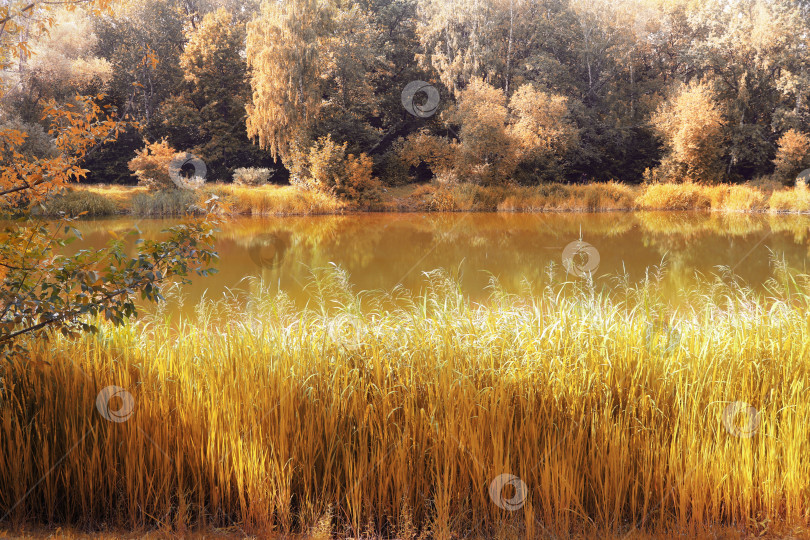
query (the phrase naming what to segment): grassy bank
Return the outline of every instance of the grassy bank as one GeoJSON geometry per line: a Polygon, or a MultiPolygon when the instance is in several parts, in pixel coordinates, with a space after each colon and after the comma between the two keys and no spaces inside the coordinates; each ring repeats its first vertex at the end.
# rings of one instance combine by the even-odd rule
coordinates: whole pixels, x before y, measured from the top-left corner
{"type": "MultiPolygon", "coordinates": [[[[544,538],[554,535],[620,535],[638,529],[657,536],[673,531],[691,534],[717,527],[756,534],[807,526],[810,489],[810,367],[807,363],[810,281],[777,267],[768,295],[758,296],[729,277],[706,283],[691,293],[692,303],[674,310],[662,300],[655,281],[594,291],[585,282],[567,283],[550,276],[531,297],[509,297],[494,284],[487,306],[470,305],[445,273],[431,273],[427,295],[350,293],[341,272],[316,273],[309,310],[297,311],[285,296],[269,296],[258,284],[231,299],[199,305],[195,320],[169,321],[157,315],[123,329],[105,328],[97,337],[35,346],[30,360],[6,367],[0,401],[0,515],[10,512],[9,523],[38,522],[74,523],[84,527],[158,527],[180,532],[196,528],[238,526],[247,532],[303,533],[314,537],[370,535],[391,538],[544,538]],[[134,409],[121,423],[104,420],[96,397],[110,384],[132,393],[134,409]],[[514,474],[525,487],[525,496],[491,487],[500,474],[514,474]]],[[[108,409],[117,411],[126,403],[114,397],[108,409]]]]}
{"type": "Polygon", "coordinates": [[[186,213],[191,205],[200,204],[216,194],[235,215],[306,215],[329,214],[361,210],[408,212],[459,211],[548,212],[589,212],[643,210],[703,210],[737,212],[810,213],[810,190],[804,184],[790,189],[768,184],[756,185],[739,185],[659,184],[634,186],[611,183],[582,185],[548,184],[531,187],[510,186],[502,187],[488,187],[466,184],[448,186],[433,184],[387,188],[382,194],[382,199],[371,207],[360,207],[322,193],[299,190],[291,186],[270,185],[254,187],[225,184],[207,184],[198,192],[183,191],[147,192],[144,188],[116,186],[74,186],[70,192],[57,196],[44,206],[42,214],[55,217],[62,212],[71,215],[85,214],[91,216],[130,214],[142,217],[174,216],[186,213]]]}

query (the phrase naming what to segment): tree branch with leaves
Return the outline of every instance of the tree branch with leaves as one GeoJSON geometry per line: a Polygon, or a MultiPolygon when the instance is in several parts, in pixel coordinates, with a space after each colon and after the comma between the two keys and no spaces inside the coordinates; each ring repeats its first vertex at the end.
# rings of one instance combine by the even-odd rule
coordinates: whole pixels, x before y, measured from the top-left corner
{"type": "MultiPolygon", "coordinates": [[[[138,241],[136,256],[128,255],[122,240],[116,240],[106,249],[81,250],[73,255],[65,255],[65,247],[80,234],[70,223],[76,218],[66,216],[56,224],[34,220],[30,210],[87,173],[81,166],[83,160],[98,147],[114,140],[128,121],[116,116],[116,111],[102,105],[103,95],[88,97],[76,96],[73,101],[61,105],[51,101],[45,108],[44,116],[58,151],[55,156],[39,158],[25,155],[21,148],[28,134],[16,129],[0,129],[0,213],[16,216],[17,220],[0,231],[0,357],[20,356],[26,352],[25,339],[47,339],[56,332],[68,336],[97,331],[96,317],[117,325],[137,315],[136,300],[157,301],[162,299],[161,288],[173,280],[187,281],[191,274],[203,276],[214,271],[210,267],[217,257],[213,244],[214,221],[208,217],[187,222],[168,229],[164,241],[138,241]],[[66,237],[72,231],[74,238],[66,237]]],[[[16,55],[26,54],[29,50],[20,37],[19,17],[39,14],[42,31],[46,32],[52,6],[83,7],[93,10],[109,9],[109,0],[80,0],[73,2],[34,2],[24,6],[5,6],[0,11],[0,41],[17,43],[9,50],[16,55]]]]}

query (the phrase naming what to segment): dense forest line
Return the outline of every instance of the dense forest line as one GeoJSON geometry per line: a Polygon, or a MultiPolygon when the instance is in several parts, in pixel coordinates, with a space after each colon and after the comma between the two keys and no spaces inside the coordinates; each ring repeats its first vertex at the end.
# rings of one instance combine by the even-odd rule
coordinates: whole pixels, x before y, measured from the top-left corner
{"type": "Polygon", "coordinates": [[[810,162],[810,3],[805,0],[335,0],[127,0],[103,15],[74,11],[61,13],[48,33],[22,32],[31,50],[3,70],[2,124],[28,132],[24,151],[33,156],[57,152],[42,116],[49,103],[67,103],[77,94],[90,95],[134,122],[116,138],[86,158],[87,182],[126,183],[150,181],[149,167],[160,168],[177,151],[190,151],[206,163],[209,180],[230,182],[237,170],[278,181],[325,188],[356,200],[374,192],[378,182],[394,185],[430,179],[481,184],[604,181],[635,183],[661,181],[742,182],[766,177],[789,184],[810,162]]]}

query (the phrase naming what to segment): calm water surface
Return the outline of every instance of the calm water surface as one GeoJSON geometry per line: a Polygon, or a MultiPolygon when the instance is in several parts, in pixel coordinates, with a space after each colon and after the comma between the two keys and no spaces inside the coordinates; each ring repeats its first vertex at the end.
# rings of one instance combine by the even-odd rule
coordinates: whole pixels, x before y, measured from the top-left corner
{"type": "MultiPolygon", "coordinates": [[[[206,278],[194,277],[194,283],[184,289],[187,307],[204,295],[215,299],[230,289],[249,290],[248,277],[261,278],[274,289],[281,289],[302,305],[312,298],[307,288],[313,269],[335,264],[347,270],[354,290],[390,290],[399,284],[417,293],[425,286],[424,272],[444,268],[457,276],[464,292],[474,300],[486,300],[492,275],[508,292],[525,292],[527,287],[538,290],[549,281],[550,270],[560,279],[567,275],[563,262],[565,246],[580,239],[595,248],[599,261],[592,274],[600,287],[614,286],[616,276],[623,273],[632,281],[642,280],[647,272],[663,265],[662,291],[675,297],[696,283],[699,276],[711,278],[722,273],[721,266],[729,269],[757,289],[772,275],[771,257],[778,254],[791,268],[804,272],[807,267],[810,225],[809,216],[753,216],[736,214],[652,213],[552,214],[370,214],[335,216],[235,219],[220,225],[217,247],[220,257],[217,274],[206,278]]],[[[78,227],[85,237],[80,246],[104,246],[112,237],[137,227],[141,238],[159,238],[160,232],[178,221],[127,218],[81,222],[78,227]]],[[[573,264],[588,268],[588,256],[580,253],[573,264]]]]}

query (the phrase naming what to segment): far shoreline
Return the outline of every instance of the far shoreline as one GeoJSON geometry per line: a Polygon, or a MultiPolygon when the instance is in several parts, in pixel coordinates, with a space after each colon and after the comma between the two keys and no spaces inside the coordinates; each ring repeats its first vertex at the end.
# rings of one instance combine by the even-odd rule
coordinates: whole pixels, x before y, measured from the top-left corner
{"type": "Polygon", "coordinates": [[[288,185],[243,186],[234,184],[210,183],[195,191],[183,190],[150,191],[139,186],[96,184],[75,184],[46,202],[37,214],[42,217],[80,216],[90,218],[130,216],[144,218],[178,217],[214,196],[218,197],[229,215],[263,217],[336,215],[371,213],[597,213],[658,211],[669,212],[734,213],[750,215],[795,215],[810,214],[810,189],[803,183],[788,188],[777,184],[721,184],[671,183],[630,185],[615,182],[586,184],[544,184],[533,186],[506,185],[486,186],[462,183],[447,185],[434,183],[388,187],[381,190],[378,200],[362,205],[339,199],[329,194],[304,190],[288,185]]]}

